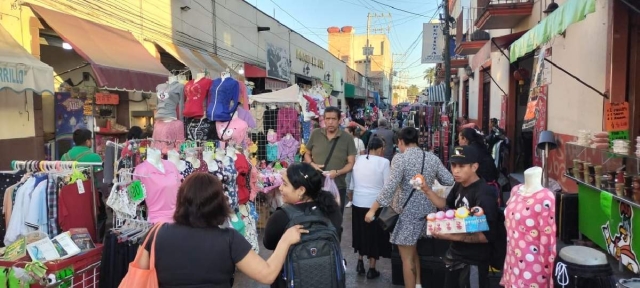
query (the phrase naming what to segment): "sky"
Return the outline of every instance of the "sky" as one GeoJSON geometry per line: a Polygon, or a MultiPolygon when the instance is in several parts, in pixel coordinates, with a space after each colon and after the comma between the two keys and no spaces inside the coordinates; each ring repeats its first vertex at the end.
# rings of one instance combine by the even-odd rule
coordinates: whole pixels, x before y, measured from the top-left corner
{"type": "Polygon", "coordinates": [[[245,0],[285,25],[326,49],[328,45],[328,37],[327,28],[333,26],[341,27],[353,25],[357,34],[366,34],[367,13],[391,14],[391,18],[372,19],[371,28],[384,28],[391,27],[389,35],[394,62],[394,69],[398,74],[409,85],[415,84],[421,89],[426,87],[427,83],[423,78],[424,72],[429,66],[420,62],[422,50],[422,39],[421,35],[423,24],[439,18],[438,5],[441,1],[435,0],[245,0]]]}

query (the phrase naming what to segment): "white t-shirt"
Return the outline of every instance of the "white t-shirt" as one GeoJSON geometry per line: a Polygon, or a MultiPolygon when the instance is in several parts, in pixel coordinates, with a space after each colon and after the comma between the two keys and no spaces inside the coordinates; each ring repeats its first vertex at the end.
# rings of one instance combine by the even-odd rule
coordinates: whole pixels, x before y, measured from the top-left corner
{"type": "Polygon", "coordinates": [[[358,138],[354,137],[354,143],[356,148],[357,154],[355,155],[360,155],[362,151],[365,151],[365,146],[362,140],[358,138]]]}
{"type": "Polygon", "coordinates": [[[367,155],[358,155],[356,159],[352,173],[350,186],[354,192],[353,197],[353,205],[362,208],[370,208],[373,203],[382,189],[390,174],[390,163],[388,159],[379,156],[369,155],[367,160],[367,155]]]}

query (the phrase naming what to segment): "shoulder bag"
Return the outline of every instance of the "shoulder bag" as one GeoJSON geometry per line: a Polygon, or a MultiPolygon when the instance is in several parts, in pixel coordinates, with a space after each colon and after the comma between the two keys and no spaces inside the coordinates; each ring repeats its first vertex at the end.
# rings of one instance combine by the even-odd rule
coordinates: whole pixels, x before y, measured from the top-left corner
{"type": "Polygon", "coordinates": [[[159,284],[155,267],[155,244],[157,239],[157,235],[163,223],[157,223],[152,228],[148,234],[143,244],[138,249],[135,259],[129,264],[129,268],[127,273],[120,284],[118,288],[126,288],[130,287],[143,288],[158,288],[159,284]],[[152,235],[153,237],[150,253],[149,268],[145,269],[140,268],[139,261],[141,259],[146,246],[152,235]]]}
{"type": "MultiPolygon", "coordinates": [[[[399,213],[389,206],[390,207],[384,207],[381,212],[377,219],[379,224],[384,231],[388,232],[392,232],[396,225],[399,218],[399,213]]],[[[412,189],[407,199],[403,204],[402,209],[404,210],[416,190],[417,189],[412,189]]],[[[423,173],[425,164],[426,154],[427,153],[423,152],[423,156],[422,167],[419,173],[423,173]]]]}
{"type": "Polygon", "coordinates": [[[339,141],[338,137],[334,137],[332,140],[333,142],[329,152],[323,166],[323,170],[327,168],[327,164],[328,165],[334,151],[338,141],[339,141]]]}

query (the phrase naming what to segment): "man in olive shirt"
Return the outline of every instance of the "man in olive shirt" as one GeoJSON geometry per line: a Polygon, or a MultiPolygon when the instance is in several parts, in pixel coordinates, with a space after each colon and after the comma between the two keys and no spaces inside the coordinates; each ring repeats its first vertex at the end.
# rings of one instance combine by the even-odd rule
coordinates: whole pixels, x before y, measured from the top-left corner
{"type": "Polygon", "coordinates": [[[351,171],[355,162],[355,157],[357,153],[353,137],[339,129],[341,111],[336,107],[327,107],[324,112],[324,116],[325,128],[318,128],[313,130],[307,143],[306,144],[307,152],[304,156],[304,161],[311,164],[315,168],[334,180],[339,191],[340,195],[340,202],[341,213],[343,213],[346,202],[346,191],[347,187],[346,178],[346,174],[351,171]],[[329,160],[330,150],[335,141],[335,148],[329,160]]]}

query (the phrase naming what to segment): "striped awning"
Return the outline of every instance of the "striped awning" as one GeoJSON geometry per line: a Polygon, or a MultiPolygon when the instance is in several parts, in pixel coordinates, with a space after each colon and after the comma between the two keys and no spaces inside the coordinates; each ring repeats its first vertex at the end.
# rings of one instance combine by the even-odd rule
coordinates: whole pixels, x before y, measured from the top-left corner
{"type": "Polygon", "coordinates": [[[445,95],[445,91],[446,87],[445,83],[440,83],[442,84],[432,86],[427,89],[429,102],[446,102],[445,95]]]}

